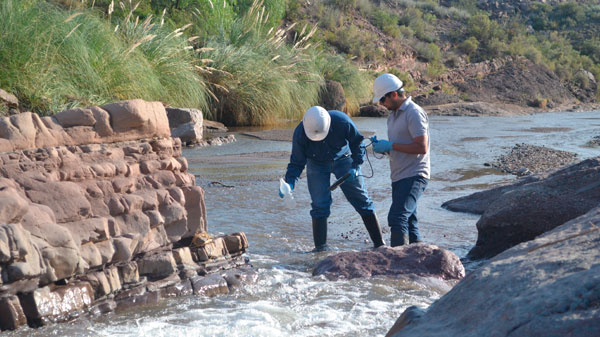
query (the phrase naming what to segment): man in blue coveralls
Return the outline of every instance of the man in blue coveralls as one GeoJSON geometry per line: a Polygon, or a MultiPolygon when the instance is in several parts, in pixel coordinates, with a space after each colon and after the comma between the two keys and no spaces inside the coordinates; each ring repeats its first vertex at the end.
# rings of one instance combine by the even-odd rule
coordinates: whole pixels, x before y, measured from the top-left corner
{"type": "Polygon", "coordinates": [[[365,187],[360,167],[363,162],[364,150],[361,145],[364,138],[350,118],[342,112],[335,110],[328,111],[318,106],[314,106],[306,111],[302,121],[296,128],[293,135],[292,151],[285,178],[292,190],[305,166],[307,167],[307,177],[309,192],[311,196],[311,213],[315,251],[321,251],[326,249],[327,229],[327,219],[330,214],[330,207],[332,203],[331,193],[329,189],[331,173],[338,179],[350,172],[349,178],[340,186],[346,198],[361,216],[375,248],[384,245],[378,220],[374,210],[374,206],[365,187]]]}

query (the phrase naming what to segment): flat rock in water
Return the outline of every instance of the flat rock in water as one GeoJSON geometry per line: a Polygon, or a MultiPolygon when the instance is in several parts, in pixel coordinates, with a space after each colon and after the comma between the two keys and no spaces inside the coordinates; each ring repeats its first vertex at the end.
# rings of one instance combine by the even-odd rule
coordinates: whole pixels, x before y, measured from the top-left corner
{"type": "Polygon", "coordinates": [[[491,166],[503,172],[509,173],[521,176],[546,172],[555,169],[560,168],[572,163],[577,158],[577,154],[545,147],[526,144],[516,144],[509,154],[501,156],[492,163],[491,166]]]}
{"type": "Polygon", "coordinates": [[[313,276],[324,275],[329,279],[349,279],[361,277],[384,276],[413,275],[424,277],[434,277],[446,280],[458,280],[465,276],[465,269],[457,256],[451,252],[433,245],[421,243],[398,247],[381,247],[375,250],[358,252],[344,252],[330,256],[317,264],[313,271],[313,276]]]}

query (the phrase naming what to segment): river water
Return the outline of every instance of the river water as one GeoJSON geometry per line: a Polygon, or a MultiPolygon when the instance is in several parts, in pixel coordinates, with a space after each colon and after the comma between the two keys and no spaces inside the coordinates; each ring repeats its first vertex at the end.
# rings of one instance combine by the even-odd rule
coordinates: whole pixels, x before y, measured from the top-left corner
{"type": "MultiPolygon", "coordinates": [[[[371,245],[359,217],[337,188],[333,195],[332,215],[329,219],[328,242],[334,251],[313,255],[309,197],[305,177],[300,180],[294,192],[296,209],[286,209],[278,195],[278,180],[284,174],[291,146],[289,142],[260,140],[237,133],[237,142],[216,147],[183,150],[198,184],[205,189],[209,233],[216,235],[242,231],[246,233],[250,245],[247,256],[260,275],[258,282],[230,294],[209,298],[191,296],[167,300],[153,306],[91,318],[81,318],[72,322],[13,332],[8,335],[68,336],[383,336],[407,307],[412,305],[427,306],[444,294],[441,286],[432,283],[415,282],[409,279],[387,279],[381,278],[328,281],[321,277],[312,277],[312,267],[327,255],[343,251],[368,249],[371,245]]],[[[424,241],[450,250],[463,258],[476,241],[477,233],[475,226],[479,216],[446,211],[439,206],[445,201],[515,180],[514,176],[501,173],[482,165],[507,152],[517,143],[528,143],[577,153],[581,159],[597,156],[599,151],[584,144],[600,133],[600,111],[571,113],[551,113],[511,117],[430,117],[432,178],[426,192],[419,203],[420,227],[424,241]]],[[[372,171],[368,162],[363,165],[363,175],[373,177],[366,180],[367,188],[375,204],[384,232],[385,239],[389,241],[386,216],[391,200],[388,158],[377,159],[369,152],[372,171]]],[[[380,138],[386,138],[386,118],[354,118],[359,130],[374,133],[380,138]]],[[[464,261],[468,271],[477,265],[464,261]]]]}

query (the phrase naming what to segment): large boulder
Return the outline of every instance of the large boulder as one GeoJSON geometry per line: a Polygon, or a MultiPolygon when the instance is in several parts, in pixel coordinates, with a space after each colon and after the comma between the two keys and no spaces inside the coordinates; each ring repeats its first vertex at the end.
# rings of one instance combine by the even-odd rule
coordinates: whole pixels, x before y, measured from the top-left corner
{"type": "Polygon", "coordinates": [[[516,189],[521,186],[542,179],[538,176],[525,176],[516,181],[516,182],[505,185],[498,186],[488,190],[477,192],[472,194],[447,201],[442,204],[442,207],[451,211],[471,213],[480,215],[484,213],[487,208],[495,201],[500,198],[503,194],[516,189]]]}
{"type": "Polygon", "coordinates": [[[551,174],[544,179],[519,186],[513,190],[505,193],[489,205],[477,223],[478,235],[476,246],[469,252],[468,256],[473,259],[491,257],[517,244],[534,239],[535,237],[585,213],[600,203],[600,156],[582,162],[551,174]]]}
{"type": "Polygon", "coordinates": [[[117,133],[123,133],[119,140],[139,139],[143,137],[170,137],[169,122],[163,105],[159,102],[149,102],[139,99],[134,99],[110,104],[100,107],[109,113],[112,129],[117,133]]]}
{"type": "Polygon", "coordinates": [[[359,114],[359,116],[364,117],[383,117],[389,115],[389,110],[383,106],[382,105],[374,104],[368,104],[370,105],[365,105],[360,107],[359,114]]]}
{"type": "Polygon", "coordinates": [[[175,138],[180,138],[183,143],[190,144],[197,143],[202,140],[203,134],[203,115],[201,111],[196,109],[172,108],[166,108],[168,118],[171,131],[171,136],[175,138]]]}
{"type": "Polygon", "coordinates": [[[596,337],[600,329],[600,216],[600,206],[530,242],[523,243],[504,252],[469,274],[450,291],[429,307],[426,312],[412,307],[403,314],[387,336],[401,337],[406,336],[426,336],[430,337],[463,336],[529,337],[560,336],[596,337]]]}
{"type": "Polygon", "coordinates": [[[323,107],[328,110],[335,110],[344,111],[346,104],[346,100],[344,91],[343,87],[340,83],[336,81],[326,80],[325,84],[320,93],[319,100],[319,105],[323,107]]]}
{"type": "Polygon", "coordinates": [[[454,253],[436,246],[427,244],[410,244],[412,245],[391,248],[383,247],[372,251],[354,252],[344,252],[330,256],[317,264],[313,271],[313,275],[324,275],[331,280],[340,278],[349,279],[360,277],[409,275],[415,275],[423,277],[433,277],[445,280],[458,280],[465,276],[464,268],[458,257],[454,253]]]}
{"type": "Polygon", "coordinates": [[[18,99],[13,95],[7,92],[2,89],[0,89],[0,103],[6,104],[8,107],[13,108],[17,108],[19,105],[18,99]]]}

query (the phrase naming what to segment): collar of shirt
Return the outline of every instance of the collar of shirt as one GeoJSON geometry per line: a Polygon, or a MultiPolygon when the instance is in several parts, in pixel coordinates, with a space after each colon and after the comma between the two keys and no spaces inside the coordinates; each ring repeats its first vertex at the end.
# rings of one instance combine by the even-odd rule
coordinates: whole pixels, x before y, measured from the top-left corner
{"type": "Polygon", "coordinates": [[[408,106],[412,101],[412,96],[409,96],[402,104],[399,108],[394,111],[394,113],[402,112],[402,111],[406,110],[408,106]]]}

